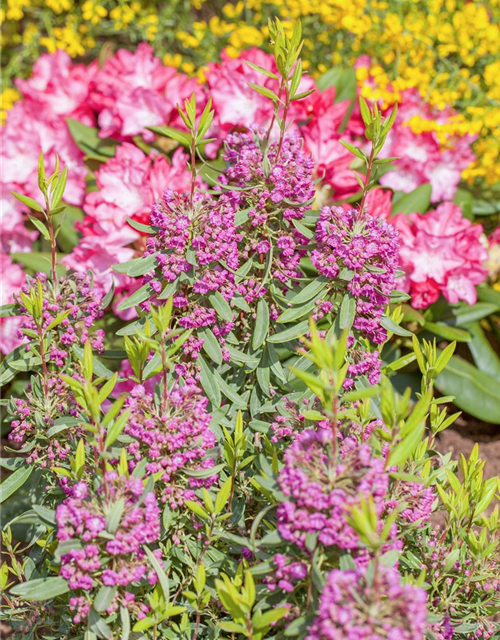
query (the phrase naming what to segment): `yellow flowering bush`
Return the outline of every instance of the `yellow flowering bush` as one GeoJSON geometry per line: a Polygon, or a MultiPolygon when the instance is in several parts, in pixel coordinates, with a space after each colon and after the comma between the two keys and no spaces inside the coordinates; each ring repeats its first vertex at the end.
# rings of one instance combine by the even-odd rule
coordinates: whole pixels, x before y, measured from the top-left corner
{"type": "MultiPolygon", "coordinates": [[[[203,78],[203,65],[217,58],[223,48],[230,57],[237,57],[245,48],[265,46],[267,18],[277,15],[287,24],[298,18],[302,20],[309,71],[319,76],[333,66],[350,66],[361,56],[369,56],[369,64],[358,68],[357,78],[365,98],[380,100],[384,106],[391,106],[406,89],[417,89],[425,100],[439,111],[453,105],[459,114],[443,123],[415,118],[408,124],[414,132],[433,131],[444,141],[449,137],[473,134],[478,137],[475,145],[476,161],[464,171],[463,178],[472,185],[493,185],[500,180],[500,0],[289,0],[240,0],[222,4],[200,0],[176,0],[168,2],[113,0],[6,0],[1,15],[5,65],[3,73],[7,89],[17,76],[26,76],[40,53],[64,48],[72,57],[88,59],[97,56],[104,45],[132,47],[141,41],[150,41],[165,63],[203,78]]],[[[2,97],[3,110],[12,104],[13,93],[2,97]]]]}

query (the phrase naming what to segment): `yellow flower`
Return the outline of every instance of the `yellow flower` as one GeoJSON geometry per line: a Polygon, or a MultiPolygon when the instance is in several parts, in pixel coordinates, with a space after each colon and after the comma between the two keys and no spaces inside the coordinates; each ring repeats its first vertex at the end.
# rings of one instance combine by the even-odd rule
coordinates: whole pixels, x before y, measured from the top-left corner
{"type": "Polygon", "coordinates": [[[93,24],[99,24],[103,18],[108,15],[108,10],[103,6],[97,3],[93,0],[86,0],[82,6],[82,15],[85,21],[89,21],[93,24]]]}
{"type": "Polygon", "coordinates": [[[19,99],[19,95],[17,91],[12,88],[8,88],[0,93],[0,121],[3,126],[6,119],[7,112],[11,109],[15,102],[19,99]]]}
{"type": "Polygon", "coordinates": [[[177,68],[181,66],[182,62],[182,58],[181,54],[177,53],[175,54],[166,54],[163,58],[163,63],[167,66],[171,66],[177,68]]]}
{"type": "Polygon", "coordinates": [[[264,39],[261,31],[252,26],[246,25],[236,29],[229,37],[229,44],[236,49],[242,49],[246,47],[253,46],[258,47],[262,45],[264,39]]]}

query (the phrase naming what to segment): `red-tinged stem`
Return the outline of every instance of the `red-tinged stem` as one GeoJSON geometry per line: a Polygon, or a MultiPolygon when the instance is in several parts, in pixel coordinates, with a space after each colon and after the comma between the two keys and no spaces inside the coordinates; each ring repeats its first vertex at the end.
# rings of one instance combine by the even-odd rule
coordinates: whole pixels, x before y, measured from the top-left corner
{"type": "Polygon", "coordinates": [[[161,348],[162,370],[163,394],[163,411],[166,412],[168,408],[168,393],[167,370],[167,365],[166,350],[165,339],[163,335],[161,337],[161,348]]]}
{"type": "Polygon", "coordinates": [[[374,156],[374,147],[372,144],[372,147],[369,158],[367,168],[367,172],[366,176],[365,185],[362,198],[360,205],[360,211],[362,212],[364,208],[365,203],[368,192],[368,187],[370,180],[372,170],[373,166],[374,156]]]}
{"type": "Polygon", "coordinates": [[[192,640],[196,640],[197,637],[199,632],[200,620],[201,618],[200,613],[201,612],[197,611],[196,618],[196,624],[194,632],[192,638],[192,640]]]}
{"type": "Polygon", "coordinates": [[[43,375],[43,385],[46,398],[48,395],[48,372],[47,365],[45,359],[44,339],[42,325],[38,326],[38,331],[40,346],[40,355],[42,363],[43,375]]]}
{"type": "Polygon", "coordinates": [[[57,294],[57,275],[56,271],[57,255],[57,251],[56,240],[53,225],[50,207],[49,197],[45,196],[47,222],[50,239],[51,247],[51,264],[52,278],[54,285],[54,289],[57,294]]]}
{"type": "Polygon", "coordinates": [[[287,84],[285,90],[285,103],[283,115],[280,128],[280,136],[277,154],[276,159],[276,163],[278,162],[283,144],[286,127],[286,119],[288,114],[288,110],[290,105],[289,94],[289,89],[287,84]]]}
{"type": "Polygon", "coordinates": [[[193,135],[191,143],[191,181],[190,200],[191,208],[193,207],[195,190],[196,186],[196,177],[197,177],[195,164],[196,158],[196,145],[195,141],[194,134],[193,135]]]}

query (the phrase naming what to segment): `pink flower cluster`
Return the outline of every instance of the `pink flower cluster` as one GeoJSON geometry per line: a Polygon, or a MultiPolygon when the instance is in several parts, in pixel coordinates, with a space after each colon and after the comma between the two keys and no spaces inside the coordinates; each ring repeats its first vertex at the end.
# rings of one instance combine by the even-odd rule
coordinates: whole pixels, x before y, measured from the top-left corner
{"type": "Polygon", "coordinates": [[[71,454],[81,433],[80,429],[76,427],[70,430],[59,440],[57,436],[47,439],[47,430],[54,426],[55,419],[66,417],[74,417],[78,415],[76,400],[69,386],[59,378],[58,374],[50,374],[45,381],[46,394],[43,402],[39,400],[29,386],[26,392],[26,399],[19,398],[11,399],[11,414],[14,418],[11,424],[12,429],[7,438],[22,447],[32,444],[27,459],[27,464],[35,464],[43,468],[66,461],[71,454]],[[37,417],[37,411],[41,413],[43,425],[37,417]]]}
{"type": "Polygon", "coordinates": [[[424,120],[445,124],[454,113],[451,109],[440,111],[433,110],[421,97],[416,88],[403,93],[394,127],[390,131],[382,153],[382,157],[398,157],[394,170],[389,171],[380,178],[380,183],[397,191],[410,192],[423,184],[430,183],[432,190],[431,201],[435,203],[444,200],[453,200],[463,171],[475,160],[471,147],[476,137],[469,135],[448,139],[444,146],[434,131],[426,131],[415,133],[409,124],[414,115],[424,120]]]}
{"type": "Polygon", "coordinates": [[[369,576],[366,570],[332,570],[328,576],[326,585],[322,592],[317,616],[310,628],[306,640],[422,640],[427,628],[426,592],[421,588],[408,584],[404,584],[398,571],[380,564],[376,575],[369,576]]]}
{"type": "MultiPolygon", "coordinates": [[[[304,246],[308,240],[296,230],[291,221],[301,219],[314,197],[313,171],[314,165],[312,158],[303,151],[303,141],[297,133],[285,137],[281,146],[275,141],[266,148],[264,132],[258,128],[253,128],[250,133],[229,135],[226,141],[224,157],[229,166],[221,177],[220,182],[239,189],[231,193],[240,210],[248,210],[248,222],[241,226],[240,262],[245,262],[255,253],[263,260],[271,250],[271,241],[275,245],[276,255],[272,256],[271,276],[279,287],[288,286],[295,278],[300,277],[299,261],[305,254],[304,246]]],[[[267,292],[267,287],[257,284],[253,272],[248,279],[239,284],[238,291],[249,304],[267,292]]]]}
{"type": "Polygon", "coordinates": [[[218,477],[214,474],[202,479],[187,476],[183,471],[188,470],[192,471],[210,469],[214,464],[213,458],[207,457],[207,452],[216,445],[215,435],[210,429],[211,415],[206,411],[208,400],[201,394],[201,390],[193,385],[175,386],[168,394],[168,408],[161,410],[155,406],[152,394],[146,393],[143,385],[137,385],[132,391],[126,404],[132,411],[124,432],[135,440],[127,447],[130,458],[130,466],[133,470],[142,459],[147,461],[146,470],[147,474],[158,474],[157,486],[160,487],[160,498],[163,503],[168,502],[171,508],[178,508],[187,499],[196,499],[194,489],[199,486],[210,486],[218,477]]]}
{"type": "Polygon", "coordinates": [[[61,261],[69,268],[84,274],[89,269],[93,272],[96,284],[100,289],[107,291],[111,288],[113,277],[117,282],[117,294],[130,289],[132,282],[127,276],[113,272],[111,268],[113,264],[130,260],[134,257],[135,249],[130,245],[135,244],[140,251],[143,246],[142,236],[127,223],[127,217],[143,223],[148,223],[151,205],[161,194],[166,184],[174,184],[180,192],[187,190],[190,184],[190,177],[186,167],[186,155],[180,149],[175,152],[171,163],[162,155],[155,154],[147,155],[133,144],[126,142],[117,147],[115,156],[103,164],[95,173],[96,182],[98,189],[87,194],[83,204],[83,209],[86,215],[82,223],[76,225],[83,237],[71,253],[61,261]]]}
{"type": "Polygon", "coordinates": [[[200,99],[204,92],[195,79],[179,73],[175,68],[165,66],[158,57],[154,57],[152,47],[145,43],[141,43],[134,52],[123,49],[118,50],[115,55],[107,59],[95,75],[90,87],[90,104],[98,115],[97,119],[100,129],[100,136],[127,139],[140,134],[146,141],[152,141],[155,135],[146,127],[167,124],[178,128],[181,120],[176,107],[195,91],[200,99]]]}
{"type": "Polygon", "coordinates": [[[402,269],[406,271],[406,286],[412,295],[413,307],[424,308],[436,301],[441,292],[450,303],[457,303],[462,299],[472,306],[477,300],[476,286],[484,281],[488,273],[484,265],[488,255],[487,248],[481,243],[482,226],[463,217],[460,207],[450,203],[444,203],[435,210],[424,215],[412,214],[402,219],[400,215],[395,223],[399,230],[401,239],[400,260],[402,269]]]}
{"type": "MultiPolygon", "coordinates": [[[[99,352],[104,350],[104,330],[100,329],[96,330],[91,334],[89,330],[97,319],[101,318],[103,314],[102,303],[103,294],[92,286],[91,278],[87,275],[73,274],[60,280],[56,289],[44,273],[38,273],[35,279],[31,279],[22,287],[22,291],[29,296],[31,290],[37,291],[40,284],[43,292],[43,306],[42,311],[43,327],[45,331],[59,315],[66,314],[60,322],[54,327],[55,339],[51,341],[48,352],[49,361],[58,367],[63,367],[67,361],[72,345],[82,345],[90,339],[93,348],[99,352]]],[[[24,318],[18,332],[19,339],[26,337],[22,330],[36,331],[37,327],[34,320],[23,307],[22,314],[24,318]]],[[[30,341],[26,346],[26,350],[30,350],[30,341]]]]}
{"type": "Polygon", "coordinates": [[[405,276],[399,286],[412,295],[412,305],[417,308],[424,308],[437,301],[441,293],[451,303],[457,303],[462,300],[472,305],[477,301],[476,285],[481,284],[486,278],[488,273],[487,268],[488,251],[482,237],[483,227],[464,218],[460,207],[450,202],[446,202],[426,214],[412,213],[408,215],[400,214],[391,217],[391,193],[376,188],[368,194],[367,207],[371,215],[383,218],[395,226],[400,235],[399,267],[405,271],[405,276]]]}
{"type": "MultiPolygon", "coordinates": [[[[2,134],[2,172],[0,186],[5,214],[2,219],[2,252],[30,251],[38,232],[26,229],[24,216],[28,208],[12,198],[9,192],[14,190],[37,199],[36,168],[40,151],[44,152],[48,170],[54,168],[56,151],[70,172],[64,201],[82,207],[86,217],[79,227],[83,238],[64,261],[65,265],[82,273],[91,268],[97,283],[105,291],[112,286],[112,264],[129,260],[145,247],[141,235],[126,224],[126,216],[146,222],[148,209],[166,187],[182,193],[190,184],[185,152],[177,150],[171,163],[153,149],[148,157],[133,141],[136,135],[151,143],[155,135],[146,127],[164,124],[184,128],[175,105],[195,92],[199,108],[211,97],[215,114],[209,135],[217,140],[207,147],[212,156],[236,127],[268,129],[273,119],[271,102],[250,87],[248,82],[261,82],[276,91],[276,80],[261,75],[246,64],[247,60],[275,72],[273,57],[253,48],[236,60],[223,53],[220,63],[208,65],[205,84],[165,66],[147,44],[141,44],[134,52],[120,50],[105,60],[100,69],[95,61],[91,65],[74,64],[64,51],[42,56],[34,66],[32,78],[17,82],[22,98],[9,113],[2,134]],[[115,154],[95,172],[97,189],[85,196],[87,169],[83,161],[84,155],[70,136],[67,117],[90,127],[97,125],[100,138],[112,137],[118,145],[115,154]]],[[[303,77],[301,90],[317,89],[310,97],[292,103],[289,115],[293,123],[289,144],[295,156],[298,182],[310,171],[323,181],[317,190],[319,203],[328,195],[337,199],[352,195],[358,188],[350,167],[353,157],[340,143],[340,126],[347,114],[349,101],[335,103],[335,89],[319,91],[311,78],[303,77]],[[313,154],[315,165],[298,151],[297,132],[304,139],[304,152],[313,154]]],[[[389,138],[387,154],[401,156],[400,166],[382,177],[382,184],[407,191],[429,180],[433,186],[433,200],[452,199],[462,170],[471,160],[470,136],[451,141],[443,149],[433,133],[414,134],[407,124],[414,114],[436,117],[414,92],[405,92],[395,130],[389,138]]],[[[298,253],[296,232],[282,235],[276,273],[286,279],[293,271],[298,253]]],[[[235,160],[234,180],[245,178],[245,163],[260,152],[246,142],[244,155],[235,159],[237,135],[228,139],[234,147],[233,155],[227,151],[230,164],[235,160]]],[[[278,166],[271,178],[270,202],[281,193],[283,205],[288,198],[280,184],[299,193],[299,185],[290,181],[290,171],[283,184],[278,166]]],[[[464,267],[459,279],[450,280],[449,291],[457,284],[460,299],[472,300],[472,288],[480,276],[467,280],[464,267]]],[[[348,119],[342,137],[352,141],[362,134],[359,115],[355,113],[348,119]]],[[[131,292],[136,287],[127,275],[115,275],[118,297],[131,292]]],[[[250,219],[261,225],[258,201],[250,219]]],[[[2,321],[3,333],[15,325],[15,320],[2,321]]],[[[265,256],[267,245],[264,238],[255,245],[265,256]]],[[[304,196],[313,189],[306,178],[303,182],[304,196]]],[[[299,216],[296,207],[289,206],[286,215],[299,216]]],[[[14,343],[11,328],[4,351],[14,343]]],[[[420,297],[430,295],[431,283],[420,297]]],[[[8,262],[3,260],[5,271],[12,269],[8,262]]]]}
{"type": "Polygon", "coordinates": [[[273,573],[265,579],[266,584],[270,591],[274,591],[278,589],[286,593],[292,593],[296,583],[306,578],[308,574],[308,569],[306,564],[302,562],[294,560],[282,554],[276,554],[272,559],[275,569],[273,573]]]}
{"type": "MultiPolygon", "coordinates": [[[[26,279],[25,273],[19,265],[13,262],[8,254],[0,250],[0,277],[2,284],[0,288],[0,306],[14,303],[14,294],[20,290],[26,279]]],[[[18,337],[18,330],[23,320],[17,317],[7,317],[5,318],[0,318],[0,353],[4,354],[8,353],[19,345],[21,341],[18,337]]]]}
{"type": "Polygon", "coordinates": [[[160,533],[160,513],[154,493],[145,493],[142,478],[120,476],[115,472],[107,472],[102,481],[102,485],[98,493],[93,493],[85,482],[79,482],[73,487],[71,495],[56,509],[57,537],[60,542],[72,542],[76,546],[61,556],[61,576],[67,580],[71,589],[89,591],[97,585],[128,587],[132,583],[140,582],[145,577],[151,585],[157,582],[156,572],[149,568],[143,545],[157,543],[160,533]]]}
{"type": "Polygon", "coordinates": [[[383,343],[387,336],[386,331],[380,325],[380,320],[395,285],[395,276],[398,259],[398,234],[389,224],[371,216],[367,212],[354,209],[346,210],[341,207],[324,207],[321,212],[316,232],[317,248],[312,251],[311,259],[320,274],[338,282],[347,281],[347,291],[356,302],[356,312],[353,326],[368,337],[374,343],[383,343]]]}
{"type": "Polygon", "coordinates": [[[342,445],[341,455],[338,461],[328,449],[326,442],[331,436],[329,431],[322,429],[316,432],[311,430],[304,431],[284,453],[285,464],[278,477],[278,484],[286,499],[278,507],[278,530],[282,539],[292,542],[300,548],[304,548],[307,534],[316,534],[320,543],[327,547],[335,545],[343,549],[356,549],[359,545],[358,536],[347,521],[353,507],[359,504],[361,496],[373,498],[378,513],[383,514],[384,500],[389,484],[389,476],[384,470],[384,461],[373,456],[368,444],[359,445],[352,439],[342,445]]]}

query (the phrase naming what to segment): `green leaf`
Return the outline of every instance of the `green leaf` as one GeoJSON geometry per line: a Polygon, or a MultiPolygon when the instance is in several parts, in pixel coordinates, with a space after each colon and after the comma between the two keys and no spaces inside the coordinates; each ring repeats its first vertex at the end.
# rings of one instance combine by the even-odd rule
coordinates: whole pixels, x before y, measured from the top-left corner
{"type": "Polygon", "coordinates": [[[200,364],[200,383],[204,390],[212,405],[213,409],[218,409],[221,404],[221,392],[218,383],[209,367],[201,355],[198,359],[198,363],[200,364]]]}
{"type": "Polygon", "coordinates": [[[138,632],[146,630],[154,626],[156,620],[152,617],[146,617],[136,622],[133,628],[133,632],[138,632]]]}
{"type": "Polygon", "coordinates": [[[132,277],[142,276],[155,268],[157,264],[157,258],[158,252],[145,257],[137,258],[127,262],[112,265],[113,270],[119,273],[126,274],[132,277]]]}
{"type": "Polygon", "coordinates": [[[99,590],[94,600],[93,607],[97,612],[101,613],[105,611],[111,604],[114,598],[117,591],[117,587],[102,586],[99,590]]]}
{"type": "Polygon", "coordinates": [[[116,147],[120,142],[111,138],[99,138],[99,128],[90,127],[78,121],[71,118],[66,119],[69,131],[75,143],[86,155],[97,159],[103,161],[107,160],[115,155],[116,147]]]}
{"type": "Polygon", "coordinates": [[[395,466],[402,468],[407,459],[412,455],[422,440],[425,429],[424,424],[420,424],[415,428],[400,442],[396,446],[389,456],[388,467],[395,466]]]}
{"type": "Polygon", "coordinates": [[[396,323],[390,318],[384,315],[382,318],[380,323],[382,327],[396,335],[407,337],[411,337],[413,334],[396,323]]]}
{"type": "Polygon", "coordinates": [[[187,508],[198,516],[203,519],[210,519],[210,516],[203,506],[199,503],[194,501],[189,500],[185,500],[184,503],[187,508]]]}
{"type": "Polygon", "coordinates": [[[0,308],[0,318],[10,317],[14,317],[19,315],[19,309],[17,305],[13,303],[8,303],[10,304],[1,305],[0,308]]]}
{"type": "Polygon", "coordinates": [[[246,83],[253,89],[260,94],[270,99],[274,102],[280,102],[280,100],[276,93],[270,89],[256,84],[251,82],[246,83]]]}
{"type": "Polygon", "coordinates": [[[130,415],[130,409],[126,409],[124,412],[119,415],[109,429],[106,436],[105,445],[106,449],[110,447],[116,440],[120,434],[121,434],[130,415]]]}
{"type": "Polygon", "coordinates": [[[27,467],[22,467],[18,469],[4,480],[0,485],[0,503],[2,503],[12,495],[28,480],[33,470],[34,466],[29,466],[27,467]]]}
{"type": "Polygon", "coordinates": [[[316,278],[289,300],[292,304],[296,305],[300,305],[312,299],[316,300],[329,283],[329,280],[321,276],[316,278]]]}
{"type": "Polygon", "coordinates": [[[249,61],[245,60],[244,62],[250,67],[255,70],[261,73],[267,77],[278,80],[279,78],[276,74],[260,66],[249,61]]]}
{"type": "Polygon", "coordinates": [[[453,356],[444,370],[436,379],[436,385],[440,392],[446,395],[451,395],[455,397],[454,404],[474,417],[489,423],[500,424],[500,383],[498,379],[487,374],[458,356],[453,356]]]}
{"type": "Polygon", "coordinates": [[[266,612],[262,614],[260,611],[256,612],[252,618],[252,625],[255,629],[259,630],[263,630],[270,626],[274,622],[281,620],[289,611],[289,609],[284,607],[279,607],[266,612]]]}
{"type": "Polygon", "coordinates": [[[37,202],[33,199],[29,197],[15,192],[10,193],[18,200],[30,208],[44,214],[44,208],[37,202]]]}
{"type": "Polygon", "coordinates": [[[247,409],[247,403],[241,398],[233,387],[229,384],[216,372],[214,372],[214,376],[222,393],[239,409],[247,409]]]}
{"type": "Polygon", "coordinates": [[[120,640],[129,640],[130,634],[130,615],[126,607],[120,606],[120,617],[122,629],[121,638],[120,640]]]}
{"type": "Polygon", "coordinates": [[[129,217],[126,217],[126,220],[129,225],[134,229],[141,232],[151,234],[155,232],[157,228],[152,226],[143,224],[136,221],[129,217]]]}
{"type": "Polygon", "coordinates": [[[209,296],[209,300],[212,306],[220,317],[225,321],[230,322],[233,320],[233,312],[230,307],[228,303],[220,293],[217,292],[209,296]]]}
{"type": "Polygon", "coordinates": [[[270,343],[279,344],[295,339],[304,335],[309,329],[309,325],[308,321],[304,321],[300,323],[282,331],[275,334],[269,337],[267,341],[270,343]]]}
{"type": "Polygon", "coordinates": [[[31,222],[47,241],[50,241],[50,235],[48,230],[45,224],[40,220],[34,217],[29,215],[28,217],[31,222]]]}
{"type": "Polygon", "coordinates": [[[168,602],[170,593],[169,588],[169,581],[163,566],[151,550],[147,546],[143,546],[144,549],[147,555],[149,560],[155,571],[158,577],[163,593],[165,601],[168,602]]]}
{"type": "MultiPolygon", "coordinates": [[[[38,252],[35,251],[27,253],[15,253],[11,254],[12,260],[23,265],[33,272],[42,272],[49,274],[51,270],[51,256],[50,252],[38,252]]],[[[60,275],[66,271],[62,265],[58,264],[57,267],[57,273],[60,275]]],[[[62,256],[61,254],[57,254],[56,259],[60,260],[62,256]]]]}
{"type": "Polygon", "coordinates": [[[61,577],[51,577],[47,578],[41,578],[18,584],[10,589],[10,594],[22,597],[28,600],[37,601],[47,600],[65,594],[69,591],[69,586],[66,580],[61,577]]]}
{"type": "Polygon", "coordinates": [[[292,307],[283,311],[276,321],[279,323],[286,323],[293,322],[300,319],[305,316],[309,316],[311,312],[316,306],[316,300],[312,300],[301,305],[292,307]]]}
{"type": "Polygon", "coordinates": [[[484,318],[494,313],[498,312],[500,308],[497,304],[485,302],[478,302],[473,305],[464,304],[456,308],[451,309],[454,319],[453,325],[463,326],[467,324],[484,318]]]}
{"type": "Polygon", "coordinates": [[[167,126],[152,126],[146,128],[158,135],[172,139],[185,147],[189,147],[191,143],[191,137],[190,133],[186,132],[167,126]]]}
{"type": "Polygon", "coordinates": [[[211,359],[214,362],[219,365],[221,364],[223,359],[221,347],[219,342],[215,336],[210,328],[206,327],[198,330],[198,334],[204,341],[203,345],[203,349],[211,359]]]}
{"type": "Polygon", "coordinates": [[[393,203],[391,216],[399,213],[407,214],[412,213],[423,213],[427,211],[430,205],[431,192],[432,190],[431,185],[426,183],[418,187],[413,191],[402,196],[393,203]]]}
{"type": "Polygon", "coordinates": [[[262,297],[257,304],[256,317],[252,339],[252,348],[255,350],[259,349],[265,341],[268,335],[269,327],[269,308],[267,303],[262,297]]]}
{"type": "Polygon", "coordinates": [[[354,321],[356,310],[356,301],[350,294],[346,293],[343,298],[342,303],[340,308],[339,321],[339,326],[342,330],[351,328],[354,321]]]}
{"type": "Polygon", "coordinates": [[[0,387],[11,381],[20,371],[31,371],[42,363],[39,356],[31,352],[26,352],[25,345],[21,345],[13,350],[4,358],[0,364],[0,387]]]}
{"type": "Polygon", "coordinates": [[[118,310],[121,311],[132,308],[136,306],[145,301],[152,296],[154,292],[149,283],[147,283],[141,287],[130,296],[127,298],[119,305],[118,310]]]}
{"type": "Polygon", "coordinates": [[[479,322],[474,322],[469,324],[465,327],[471,334],[471,340],[468,345],[476,365],[480,370],[498,380],[500,380],[500,359],[492,347],[485,334],[479,322]]]}
{"type": "Polygon", "coordinates": [[[461,342],[469,342],[471,339],[469,332],[459,328],[440,323],[426,322],[425,325],[425,329],[436,335],[441,337],[447,340],[461,342]]]}

